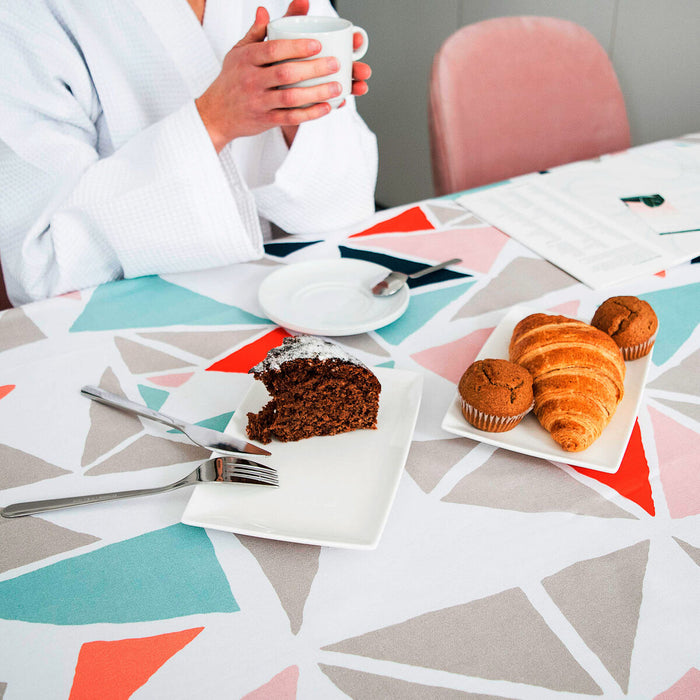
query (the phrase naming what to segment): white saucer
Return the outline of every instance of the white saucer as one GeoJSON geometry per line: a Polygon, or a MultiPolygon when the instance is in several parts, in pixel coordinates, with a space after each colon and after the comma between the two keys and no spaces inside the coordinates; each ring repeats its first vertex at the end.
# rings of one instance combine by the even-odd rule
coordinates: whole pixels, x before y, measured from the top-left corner
{"type": "Polygon", "coordinates": [[[382,327],[398,319],[406,310],[409,300],[409,292],[407,286],[391,297],[375,297],[370,289],[390,272],[388,268],[371,262],[346,258],[302,262],[283,267],[270,274],[262,283],[259,290],[259,301],[266,315],[277,324],[289,330],[312,335],[341,336],[363,333],[382,327]]]}

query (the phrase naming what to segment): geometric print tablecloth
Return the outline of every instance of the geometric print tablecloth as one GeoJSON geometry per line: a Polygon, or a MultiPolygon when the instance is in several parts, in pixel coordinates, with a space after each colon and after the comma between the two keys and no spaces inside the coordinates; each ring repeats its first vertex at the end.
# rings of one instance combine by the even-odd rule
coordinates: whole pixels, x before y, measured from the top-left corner
{"type": "Polygon", "coordinates": [[[179,522],[190,490],[0,522],[0,698],[344,698],[675,698],[700,696],[700,285],[698,264],[689,264],[603,292],[591,290],[445,198],[381,212],[362,229],[324,240],[301,236],[273,240],[262,261],[214,271],[121,281],[4,312],[0,317],[0,488],[1,504],[67,494],[162,484],[187,471],[209,454],[166,428],[82,399],[78,388],[89,382],[207,426],[224,429],[251,380],[246,371],[287,334],[264,317],[256,299],[258,284],[278,265],[337,256],[370,260],[406,272],[449,257],[461,257],[461,265],[412,282],[408,313],[389,326],[367,334],[334,339],[369,365],[419,371],[424,377],[423,401],[404,475],[378,549],[366,552],[285,543],[184,526],[179,522]],[[515,303],[588,319],[604,297],[635,293],[653,304],[661,323],[641,410],[619,472],[606,474],[520,455],[445,433],[439,426],[461,375],[507,310],[515,303]]]}

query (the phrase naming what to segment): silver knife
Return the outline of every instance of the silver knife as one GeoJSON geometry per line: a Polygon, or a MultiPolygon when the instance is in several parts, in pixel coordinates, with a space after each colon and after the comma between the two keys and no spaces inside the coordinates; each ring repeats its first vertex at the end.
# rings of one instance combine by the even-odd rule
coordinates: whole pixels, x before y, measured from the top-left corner
{"type": "Polygon", "coordinates": [[[81,392],[84,396],[103,404],[162,423],[183,433],[194,443],[204,448],[220,453],[271,455],[269,451],[240,439],[206,427],[190,424],[159,412],[125,398],[91,385],[82,387],[81,392]]]}

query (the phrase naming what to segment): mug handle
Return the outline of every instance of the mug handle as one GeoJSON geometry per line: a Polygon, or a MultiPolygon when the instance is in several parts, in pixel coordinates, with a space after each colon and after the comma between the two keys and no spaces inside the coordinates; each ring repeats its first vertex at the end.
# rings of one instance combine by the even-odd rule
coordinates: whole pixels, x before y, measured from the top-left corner
{"type": "Polygon", "coordinates": [[[363,41],[361,45],[358,49],[354,50],[352,56],[354,62],[360,59],[364,56],[368,49],[368,35],[366,31],[362,28],[357,26],[353,26],[353,34],[358,33],[362,35],[363,41]]]}

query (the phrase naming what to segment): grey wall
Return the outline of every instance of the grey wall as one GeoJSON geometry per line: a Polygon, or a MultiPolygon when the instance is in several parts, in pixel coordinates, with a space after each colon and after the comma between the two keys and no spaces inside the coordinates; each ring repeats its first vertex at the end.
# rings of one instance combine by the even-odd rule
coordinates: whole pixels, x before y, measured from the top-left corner
{"type": "Polygon", "coordinates": [[[380,166],[376,197],[381,204],[392,206],[426,198],[433,195],[428,138],[427,109],[428,80],[433,56],[443,41],[461,26],[492,17],[508,15],[538,15],[559,17],[575,21],[589,30],[607,51],[617,72],[625,97],[634,145],[700,130],[700,0],[336,0],[337,11],[370,33],[370,47],[365,59],[373,68],[369,94],[358,100],[358,109],[379,140],[380,166]]]}

